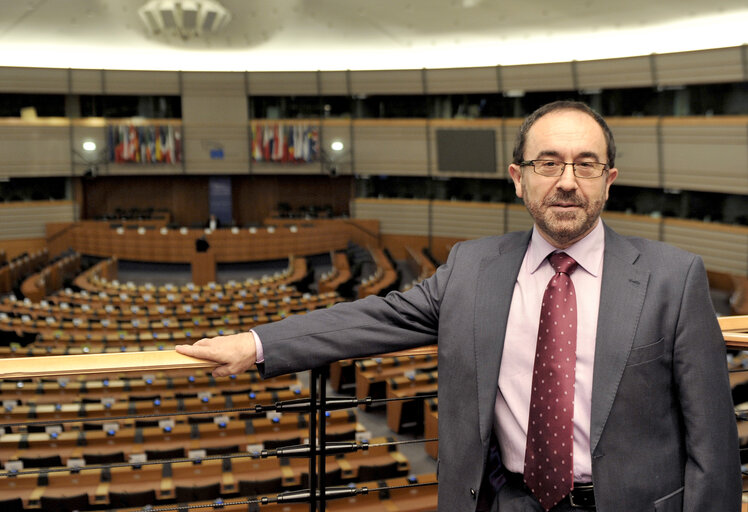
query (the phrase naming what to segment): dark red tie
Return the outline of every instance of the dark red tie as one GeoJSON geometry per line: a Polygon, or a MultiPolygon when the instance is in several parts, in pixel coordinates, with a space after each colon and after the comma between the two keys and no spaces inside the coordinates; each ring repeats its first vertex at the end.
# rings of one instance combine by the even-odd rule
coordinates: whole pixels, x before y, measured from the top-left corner
{"type": "Polygon", "coordinates": [[[573,421],[577,320],[575,291],[570,275],[577,267],[577,262],[564,252],[551,254],[549,261],[556,272],[545,289],[541,310],[533,375],[524,470],[524,481],[547,512],[570,492],[573,486],[573,421]]]}

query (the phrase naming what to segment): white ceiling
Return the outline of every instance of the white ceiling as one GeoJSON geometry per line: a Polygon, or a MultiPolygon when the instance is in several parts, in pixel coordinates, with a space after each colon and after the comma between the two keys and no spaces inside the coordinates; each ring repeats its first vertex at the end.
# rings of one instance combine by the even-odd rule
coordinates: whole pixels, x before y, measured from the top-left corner
{"type": "Polygon", "coordinates": [[[136,12],[147,0],[0,0],[0,65],[15,66],[114,69],[219,70],[296,70],[433,68],[582,60],[733,46],[748,44],[748,4],[743,0],[369,0],[219,0],[234,16],[222,32],[199,40],[167,40],[149,34],[136,12]]]}

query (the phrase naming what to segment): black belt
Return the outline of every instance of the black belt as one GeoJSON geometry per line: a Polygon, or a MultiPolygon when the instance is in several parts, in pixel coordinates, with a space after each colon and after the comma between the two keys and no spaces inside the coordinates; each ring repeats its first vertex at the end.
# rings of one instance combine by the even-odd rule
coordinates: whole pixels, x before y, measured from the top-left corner
{"type": "MultiPolygon", "coordinates": [[[[559,503],[567,503],[573,507],[595,509],[594,485],[590,482],[574,482],[573,488],[567,496],[562,499],[559,503]]],[[[521,474],[504,471],[507,482],[512,486],[521,488],[531,495],[533,493],[525,483],[523,475],[521,474]]]]}

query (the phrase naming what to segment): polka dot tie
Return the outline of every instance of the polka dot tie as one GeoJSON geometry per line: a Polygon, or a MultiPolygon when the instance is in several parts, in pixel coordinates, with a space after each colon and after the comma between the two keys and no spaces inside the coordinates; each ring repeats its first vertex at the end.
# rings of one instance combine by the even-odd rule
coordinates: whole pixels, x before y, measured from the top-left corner
{"type": "Polygon", "coordinates": [[[549,260],[556,273],[551,279],[545,290],[541,310],[533,375],[524,470],[524,481],[547,512],[570,492],[573,486],[573,418],[577,324],[576,301],[574,288],[570,275],[577,267],[577,262],[564,252],[551,254],[549,260]]]}

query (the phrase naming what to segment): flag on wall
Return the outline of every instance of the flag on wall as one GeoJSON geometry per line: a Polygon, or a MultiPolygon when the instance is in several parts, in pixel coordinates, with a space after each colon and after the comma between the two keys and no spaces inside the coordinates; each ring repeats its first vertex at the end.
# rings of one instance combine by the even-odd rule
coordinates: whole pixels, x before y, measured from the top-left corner
{"type": "Polygon", "coordinates": [[[182,161],[182,147],[181,128],[172,126],[157,126],[114,125],[108,127],[108,133],[110,153],[109,158],[110,162],[120,163],[165,164],[174,164],[182,161]]]}
{"type": "Polygon", "coordinates": [[[318,161],[318,152],[319,134],[317,126],[297,124],[290,125],[272,124],[253,124],[252,129],[252,144],[251,153],[253,161],[260,162],[295,163],[306,163],[318,161]]]}

